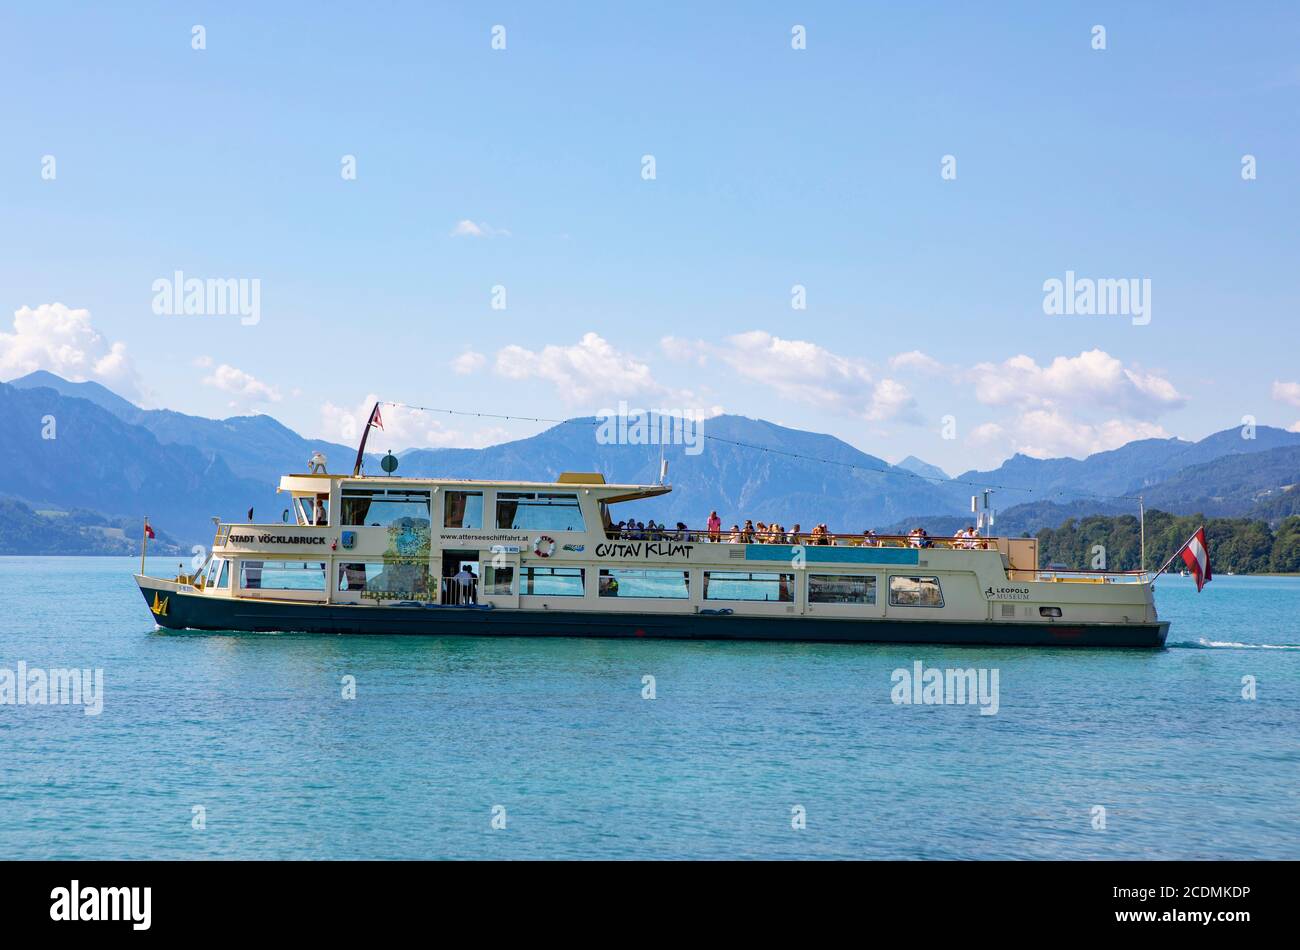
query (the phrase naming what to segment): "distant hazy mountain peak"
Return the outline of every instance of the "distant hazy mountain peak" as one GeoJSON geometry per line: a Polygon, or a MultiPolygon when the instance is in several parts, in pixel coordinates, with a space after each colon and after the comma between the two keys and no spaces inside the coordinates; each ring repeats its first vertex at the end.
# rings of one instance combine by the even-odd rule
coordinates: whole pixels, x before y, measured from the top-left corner
{"type": "Polygon", "coordinates": [[[99,383],[93,381],[71,382],[49,371],[38,370],[10,381],[8,385],[21,389],[49,388],[66,397],[85,399],[111,412],[121,418],[132,420],[141,411],[138,406],[99,383]]]}
{"type": "Polygon", "coordinates": [[[894,466],[923,476],[948,480],[952,477],[939,467],[926,462],[913,455],[909,455],[894,466]]]}

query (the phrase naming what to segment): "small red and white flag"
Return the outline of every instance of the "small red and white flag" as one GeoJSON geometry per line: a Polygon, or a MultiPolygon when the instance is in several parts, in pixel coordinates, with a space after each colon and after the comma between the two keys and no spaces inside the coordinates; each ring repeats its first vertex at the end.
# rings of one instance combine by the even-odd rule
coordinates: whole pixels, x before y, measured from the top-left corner
{"type": "Polygon", "coordinates": [[[380,412],[380,406],[376,402],[367,425],[377,427],[383,430],[384,428],[382,418],[380,412]]]}
{"type": "Polygon", "coordinates": [[[144,522],[144,530],[145,536],[149,539],[155,539],[155,533],[153,529],[146,518],[144,522]]]}
{"type": "Polygon", "coordinates": [[[1205,584],[1212,580],[1212,574],[1204,528],[1203,526],[1198,529],[1181,551],[1182,558],[1195,579],[1198,591],[1202,590],[1205,584]]]}

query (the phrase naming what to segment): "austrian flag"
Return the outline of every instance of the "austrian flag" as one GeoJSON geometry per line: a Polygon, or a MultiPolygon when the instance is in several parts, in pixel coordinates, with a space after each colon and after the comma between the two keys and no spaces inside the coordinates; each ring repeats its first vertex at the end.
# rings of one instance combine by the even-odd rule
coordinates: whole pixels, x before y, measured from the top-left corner
{"type": "Polygon", "coordinates": [[[1199,593],[1205,584],[1212,580],[1212,573],[1208,555],[1208,549],[1203,526],[1200,527],[1184,547],[1181,553],[1185,563],[1195,579],[1199,593]]]}

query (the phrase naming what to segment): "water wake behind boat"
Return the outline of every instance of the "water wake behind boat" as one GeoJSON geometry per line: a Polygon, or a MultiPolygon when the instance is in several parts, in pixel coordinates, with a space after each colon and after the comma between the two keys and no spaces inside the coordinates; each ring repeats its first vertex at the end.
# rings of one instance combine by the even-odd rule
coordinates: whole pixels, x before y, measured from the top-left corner
{"type": "Polygon", "coordinates": [[[1300,650],[1300,644],[1260,644],[1231,641],[1217,641],[1204,638],[1199,638],[1194,641],[1173,642],[1167,644],[1167,648],[1202,649],[1262,649],[1285,650],[1300,650]]]}

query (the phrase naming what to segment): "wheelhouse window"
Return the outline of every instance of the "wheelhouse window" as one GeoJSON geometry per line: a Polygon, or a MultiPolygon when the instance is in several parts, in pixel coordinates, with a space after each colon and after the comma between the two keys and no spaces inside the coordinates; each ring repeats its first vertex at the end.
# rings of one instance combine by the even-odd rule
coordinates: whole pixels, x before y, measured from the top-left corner
{"type": "Polygon", "coordinates": [[[213,558],[209,562],[203,581],[203,587],[210,587],[213,585],[218,567],[217,559],[213,558]]]}
{"type": "Polygon", "coordinates": [[[430,527],[430,490],[411,490],[400,488],[381,489],[359,488],[343,488],[341,502],[342,524],[352,526],[370,526],[387,527],[405,519],[416,526],[430,527]]]}
{"type": "Polygon", "coordinates": [[[910,607],[943,607],[944,603],[939,579],[934,576],[890,576],[890,605],[910,607]]]}
{"type": "Polygon", "coordinates": [[[876,603],[876,577],[869,575],[850,575],[809,574],[808,603],[872,605],[876,603]]]}
{"type": "Polygon", "coordinates": [[[510,492],[498,491],[496,505],[496,528],[503,529],[568,531],[585,531],[585,526],[577,494],[538,492],[510,492]]]}
{"type": "Polygon", "coordinates": [[[726,600],[794,603],[794,575],[786,573],[705,571],[704,576],[703,591],[705,600],[726,600]]]}
{"type": "Polygon", "coordinates": [[[521,594],[539,596],[583,596],[585,591],[585,570],[581,568],[557,568],[526,565],[521,569],[521,594]]]}
{"type": "Polygon", "coordinates": [[[469,529],[484,527],[483,516],[483,494],[479,491],[450,490],[444,493],[444,527],[469,529]]]}
{"type": "Polygon", "coordinates": [[[301,525],[312,525],[323,526],[329,524],[329,494],[320,494],[315,496],[301,496],[295,499],[297,522],[301,525]]]}
{"type": "Polygon", "coordinates": [[[275,560],[257,561],[244,560],[240,568],[240,585],[242,589],[325,591],[325,563],[275,560]]]}
{"type": "Polygon", "coordinates": [[[599,580],[599,597],[606,597],[676,599],[689,599],[689,571],[641,569],[601,569],[599,580]]]}
{"type": "Polygon", "coordinates": [[[224,559],[221,562],[219,578],[216,585],[218,589],[228,589],[229,579],[229,561],[224,559]]]}

